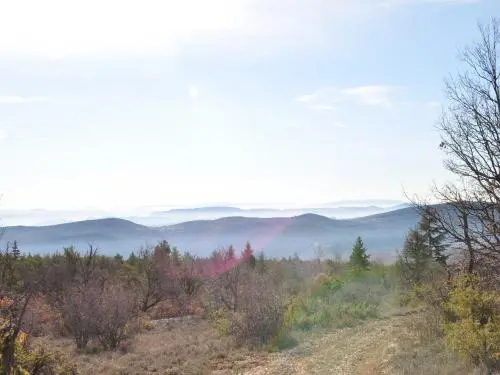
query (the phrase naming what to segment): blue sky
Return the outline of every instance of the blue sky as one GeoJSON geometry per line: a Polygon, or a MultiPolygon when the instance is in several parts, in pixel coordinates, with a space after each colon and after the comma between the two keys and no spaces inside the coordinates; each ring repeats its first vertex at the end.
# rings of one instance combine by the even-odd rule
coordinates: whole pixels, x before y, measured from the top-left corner
{"type": "Polygon", "coordinates": [[[237,204],[287,204],[304,205],[344,199],[379,198],[404,199],[404,190],[424,195],[433,181],[441,182],[450,179],[443,168],[436,125],[443,102],[443,77],[458,70],[457,51],[477,38],[477,23],[500,13],[500,2],[493,0],[474,1],[404,0],[263,0],[105,1],[20,0],[0,2],[0,190],[4,208],[96,208],[113,209],[150,205],[193,205],[225,202],[237,204]]]}

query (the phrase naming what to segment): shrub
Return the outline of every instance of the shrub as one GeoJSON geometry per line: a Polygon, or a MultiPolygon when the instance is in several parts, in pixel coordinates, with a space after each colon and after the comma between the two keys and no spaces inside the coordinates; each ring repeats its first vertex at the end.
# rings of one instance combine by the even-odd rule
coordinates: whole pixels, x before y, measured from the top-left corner
{"type": "Polygon", "coordinates": [[[78,373],[76,366],[71,364],[66,356],[60,352],[54,352],[52,353],[47,351],[41,347],[37,347],[26,354],[21,362],[21,366],[30,374],[56,375],[73,375],[78,373]]]}
{"type": "Polygon", "coordinates": [[[146,316],[141,316],[139,320],[139,324],[141,329],[143,329],[147,331],[150,331],[154,329],[154,325],[150,317],[146,316]]]}
{"type": "Polygon", "coordinates": [[[252,275],[240,300],[240,310],[232,314],[230,318],[229,332],[235,336],[239,342],[246,342],[251,344],[264,345],[271,344],[273,340],[283,333],[285,312],[286,310],[286,302],[283,293],[279,290],[270,287],[270,284],[263,278],[256,275],[252,275]]]}
{"type": "Polygon", "coordinates": [[[27,333],[21,331],[16,340],[14,350],[14,363],[10,371],[4,367],[4,363],[0,360],[0,373],[23,374],[68,375],[78,374],[75,366],[70,363],[65,355],[60,352],[50,352],[41,347],[30,348],[29,342],[29,337],[27,333]]]}
{"type": "Polygon", "coordinates": [[[224,309],[220,308],[214,310],[209,313],[209,318],[212,322],[217,330],[220,334],[225,336],[230,334],[230,313],[224,309]]]}
{"type": "Polygon", "coordinates": [[[500,353],[500,296],[498,292],[482,290],[478,287],[478,278],[470,275],[465,275],[457,278],[449,295],[449,300],[445,305],[447,312],[444,328],[447,344],[467,359],[475,364],[485,366],[488,370],[499,365],[498,353],[500,353]]]}
{"type": "Polygon", "coordinates": [[[125,339],[132,333],[131,320],[137,314],[138,306],[136,302],[135,296],[121,285],[108,285],[103,291],[99,299],[99,303],[95,307],[96,311],[95,332],[99,341],[105,350],[114,349],[118,348],[121,342],[125,339]]]}
{"type": "Polygon", "coordinates": [[[316,282],[318,285],[315,295],[319,297],[325,298],[333,294],[337,291],[341,289],[343,285],[343,281],[331,276],[321,277],[316,279],[316,282]]]}
{"type": "Polygon", "coordinates": [[[99,315],[97,309],[100,305],[100,292],[98,287],[93,285],[89,285],[85,287],[77,287],[69,288],[64,296],[63,313],[63,318],[65,325],[74,338],[78,349],[84,349],[87,345],[90,339],[95,336],[95,323],[99,315]]]}
{"type": "Polygon", "coordinates": [[[389,304],[389,299],[393,294],[394,288],[388,275],[380,268],[373,271],[367,271],[347,274],[343,280],[330,276],[320,275],[314,279],[311,295],[305,294],[298,298],[294,298],[288,306],[285,318],[286,325],[302,330],[309,330],[315,327],[339,327],[353,326],[364,320],[376,318],[381,314],[382,307],[389,304]]]}
{"type": "Polygon", "coordinates": [[[31,299],[31,300],[27,307],[24,317],[22,326],[23,330],[34,336],[42,336],[52,331],[53,331],[54,322],[56,318],[52,309],[42,297],[36,297],[31,299]]]}

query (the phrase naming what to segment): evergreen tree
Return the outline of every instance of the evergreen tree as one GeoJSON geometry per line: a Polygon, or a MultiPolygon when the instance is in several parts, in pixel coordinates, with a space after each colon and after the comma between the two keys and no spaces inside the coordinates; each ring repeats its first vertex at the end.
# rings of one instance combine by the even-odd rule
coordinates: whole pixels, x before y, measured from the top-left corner
{"type": "Polygon", "coordinates": [[[133,251],[129,256],[127,260],[127,263],[131,265],[136,265],[138,260],[137,257],[133,251]]]}
{"type": "Polygon", "coordinates": [[[116,254],[114,258],[118,263],[122,264],[124,260],[123,261],[123,256],[120,254],[116,254]]]}
{"type": "Polygon", "coordinates": [[[235,249],[233,245],[229,245],[228,249],[227,250],[227,260],[232,260],[236,259],[236,253],[235,249]]]}
{"type": "Polygon", "coordinates": [[[16,240],[14,240],[12,245],[11,252],[14,258],[14,259],[18,259],[20,257],[21,253],[16,240]]]}
{"type": "Polygon", "coordinates": [[[188,251],[184,252],[182,259],[185,262],[193,261],[194,259],[193,255],[188,251]]]}
{"type": "Polygon", "coordinates": [[[243,261],[244,262],[253,270],[256,266],[256,259],[254,255],[253,254],[254,252],[251,245],[249,241],[248,240],[243,251],[242,252],[241,257],[243,261]]]}
{"type": "Polygon", "coordinates": [[[171,249],[170,245],[166,240],[162,240],[161,242],[160,240],[154,248],[154,253],[158,255],[162,256],[164,255],[169,256],[172,250],[171,249]]]}
{"type": "Polygon", "coordinates": [[[362,240],[360,236],[358,236],[349,259],[349,265],[352,270],[359,271],[366,270],[370,267],[369,257],[370,257],[367,253],[362,240]]]}
{"type": "Polygon", "coordinates": [[[181,263],[181,256],[180,252],[177,247],[174,246],[172,249],[171,255],[171,259],[174,265],[180,265],[181,263]]]}
{"type": "Polygon", "coordinates": [[[266,272],[266,263],[265,256],[263,251],[261,251],[258,255],[256,262],[256,269],[258,273],[263,274],[266,272]]]}
{"type": "Polygon", "coordinates": [[[449,256],[446,252],[447,248],[446,244],[444,243],[446,235],[442,228],[436,220],[434,215],[429,211],[433,208],[428,207],[423,213],[419,224],[419,231],[421,232],[425,239],[426,244],[430,251],[434,260],[443,267],[447,267],[447,260],[449,256]]]}
{"type": "Polygon", "coordinates": [[[420,230],[413,229],[407,234],[402,252],[399,255],[399,264],[402,277],[411,285],[422,283],[429,271],[433,259],[432,252],[428,245],[428,239],[420,230]]]}

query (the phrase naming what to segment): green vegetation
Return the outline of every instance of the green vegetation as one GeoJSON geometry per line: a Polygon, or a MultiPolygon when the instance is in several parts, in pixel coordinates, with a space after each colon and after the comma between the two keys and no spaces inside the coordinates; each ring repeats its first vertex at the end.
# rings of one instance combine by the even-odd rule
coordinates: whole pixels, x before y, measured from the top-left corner
{"type": "Polygon", "coordinates": [[[368,269],[370,265],[369,258],[371,257],[367,253],[362,240],[360,236],[358,236],[349,259],[349,267],[353,273],[359,273],[364,271],[368,269]]]}
{"type": "Polygon", "coordinates": [[[489,369],[494,367],[500,357],[500,294],[492,291],[482,290],[476,276],[470,275],[461,275],[455,280],[447,301],[444,306],[447,313],[447,317],[444,328],[448,345],[476,365],[482,365],[489,369]]]}
{"type": "Polygon", "coordinates": [[[353,276],[348,274],[339,277],[329,276],[322,277],[315,281],[312,287],[313,291],[311,294],[306,293],[301,296],[295,298],[289,306],[287,320],[290,327],[302,330],[310,330],[315,327],[330,328],[338,328],[354,326],[366,320],[380,317],[387,311],[394,295],[397,280],[388,280],[387,276],[391,267],[379,266],[378,272],[370,271],[353,276]]]}

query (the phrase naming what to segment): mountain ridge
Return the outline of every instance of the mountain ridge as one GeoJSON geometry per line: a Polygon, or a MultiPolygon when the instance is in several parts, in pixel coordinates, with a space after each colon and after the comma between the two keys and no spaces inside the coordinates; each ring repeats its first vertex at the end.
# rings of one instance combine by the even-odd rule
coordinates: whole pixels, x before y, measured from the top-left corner
{"type": "Polygon", "coordinates": [[[401,246],[406,232],[418,222],[418,212],[411,207],[359,218],[347,219],[335,219],[313,213],[308,213],[287,217],[275,217],[267,218],[236,216],[231,216],[210,220],[195,220],[163,226],[145,226],[126,219],[118,218],[93,219],[46,226],[17,226],[5,227],[2,242],[17,240],[26,251],[45,253],[58,250],[65,246],[73,245],[83,247],[94,241],[107,254],[120,253],[125,255],[146,244],[152,244],[164,239],[183,250],[202,256],[207,255],[216,248],[232,244],[238,248],[243,247],[246,241],[250,241],[256,250],[263,250],[270,256],[287,256],[296,252],[305,257],[313,256],[316,247],[320,246],[333,252],[348,253],[358,235],[362,236],[373,253],[392,251],[401,246]]]}

